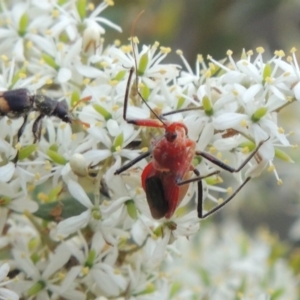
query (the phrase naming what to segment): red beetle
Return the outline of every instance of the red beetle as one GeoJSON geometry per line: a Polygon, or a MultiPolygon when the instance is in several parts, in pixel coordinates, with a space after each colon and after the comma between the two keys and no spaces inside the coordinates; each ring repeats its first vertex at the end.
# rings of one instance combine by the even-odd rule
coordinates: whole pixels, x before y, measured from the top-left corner
{"type": "Polygon", "coordinates": [[[124,102],[123,118],[128,123],[140,126],[164,128],[165,132],[163,136],[158,140],[153,142],[151,150],[142,154],[117,170],[114,175],[121,173],[129,168],[139,161],[151,155],[151,160],[142,172],[142,186],[146,194],[147,199],[151,214],[154,219],[167,218],[171,218],[177,208],[186,194],[190,183],[196,181],[198,185],[198,200],[197,209],[199,218],[205,218],[221,208],[230,201],[251,178],[249,175],[245,180],[231,196],[208,212],[203,213],[202,179],[220,172],[218,170],[208,174],[201,176],[198,170],[193,167],[192,162],[195,155],[199,155],[210,161],[223,169],[232,173],[238,172],[250,161],[265,141],[260,142],[257,147],[237,169],[231,167],[207,153],[195,150],[196,144],[193,140],[189,139],[187,127],[181,122],[172,122],[162,119],[163,115],[159,116],[151,109],[138,92],[140,97],[156,117],[156,119],[131,119],[127,118],[127,109],[129,92],[134,68],[131,68],[127,84],[124,102]],[[197,176],[192,178],[193,173],[197,176]]]}

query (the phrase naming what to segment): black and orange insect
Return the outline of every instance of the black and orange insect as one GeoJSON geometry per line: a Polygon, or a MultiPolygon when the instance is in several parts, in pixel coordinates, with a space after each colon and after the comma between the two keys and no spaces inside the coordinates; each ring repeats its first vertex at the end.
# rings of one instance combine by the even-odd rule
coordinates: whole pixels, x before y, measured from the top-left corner
{"type": "MultiPolygon", "coordinates": [[[[65,122],[70,123],[72,122],[72,118],[69,112],[69,108],[65,99],[59,102],[49,97],[44,95],[38,94],[31,95],[29,91],[23,87],[19,89],[9,90],[8,91],[0,92],[0,116],[6,116],[10,118],[16,118],[23,117],[24,121],[18,131],[17,136],[17,143],[22,135],[26,126],[29,113],[33,111],[39,112],[39,116],[35,120],[32,127],[32,131],[34,138],[34,143],[39,140],[41,136],[42,126],[42,119],[46,116],[54,116],[60,119],[65,122]]],[[[15,163],[18,159],[18,153],[14,159],[15,163]]]]}

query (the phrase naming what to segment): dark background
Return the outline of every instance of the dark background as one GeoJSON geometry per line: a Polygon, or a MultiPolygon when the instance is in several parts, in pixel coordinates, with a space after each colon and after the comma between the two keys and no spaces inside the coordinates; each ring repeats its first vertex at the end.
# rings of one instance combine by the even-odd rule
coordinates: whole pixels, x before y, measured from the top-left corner
{"type": "MultiPolygon", "coordinates": [[[[159,41],[161,45],[171,47],[174,51],[181,48],[190,63],[194,63],[197,54],[210,55],[217,59],[223,58],[229,48],[238,56],[243,48],[247,50],[262,46],[272,55],[275,50],[282,49],[288,52],[292,46],[298,47],[300,35],[300,2],[295,0],[238,0],[234,1],[224,0],[139,0],[133,1],[127,0],[115,0],[115,7],[108,8],[104,14],[123,28],[123,32],[118,38],[125,43],[130,35],[130,30],[133,22],[141,10],[145,11],[138,23],[136,34],[142,44],[151,44],[155,41],[159,41]]],[[[115,39],[117,35],[109,29],[107,33],[107,39],[115,39]]],[[[169,57],[174,63],[174,58],[169,57]]]]}

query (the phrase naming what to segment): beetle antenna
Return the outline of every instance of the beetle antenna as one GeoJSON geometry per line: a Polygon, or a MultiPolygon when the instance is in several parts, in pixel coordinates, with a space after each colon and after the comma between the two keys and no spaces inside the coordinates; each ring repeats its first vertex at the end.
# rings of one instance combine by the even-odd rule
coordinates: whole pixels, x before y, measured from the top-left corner
{"type": "Polygon", "coordinates": [[[163,124],[167,126],[167,125],[163,120],[150,106],[140,93],[139,91],[137,92],[140,97],[145,104],[157,119],[161,121],[163,124]]]}
{"type": "Polygon", "coordinates": [[[92,98],[92,96],[87,96],[83,98],[76,102],[75,105],[71,108],[70,112],[73,112],[74,110],[79,104],[90,101],[92,98]]]}
{"type": "Polygon", "coordinates": [[[136,80],[136,88],[138,87],[138,83],[137,68],[137,59],[134,46],[134,42],[133,41],[135,37],[134,38],[134,33],[136,26],[137,23],[139,19],[144,12],[144,10],[142,10],[138,15],[134,21],[131,28],[131,43],[133,54],[135,67],[136,75],[135,82],[136,80]]]}
{"type": "Polygon", "coordinates": [[[137,93],[142,100],[149,109],[157,119],[161,121],[166,127],[167,125],[162,119],[149,105],[138,90],[138,74],[137,59],[134,46],[134,33],[136,26],[137,23],[139,19],[144,12],[144,10],[142,10],[138,15],[134,21],[131,28],[131,45],[133,53],[135,67],[135,71],[136,75],[135,77],[137,93]]]}

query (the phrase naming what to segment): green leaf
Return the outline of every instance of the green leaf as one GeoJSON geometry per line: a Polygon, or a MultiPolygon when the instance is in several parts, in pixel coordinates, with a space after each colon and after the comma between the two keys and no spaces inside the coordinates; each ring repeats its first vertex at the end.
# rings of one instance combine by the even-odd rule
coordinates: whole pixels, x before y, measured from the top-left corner
{"type": "Polygon", "coordinates": [[[39,281],[37,282],[27,290],[26,294],[28,297],[33,296],[37,294],[42,290],[44,289],[46,285],[45,282],[41,281],[39,281]]]}
{"type": "Polygon", "coordinates": [[[204,179],[207,184],[210,185],[215,185],[220,183],[220,177],[216,175],[211,176],[207,177],[204,179]]]}
{"type": "Polygon", "coordinates": [[[269,77],[270,77],[272,72],[272,68],[270,64],[271,63],[267,63],[264,68],[263,73],[263,81],[264,81],[269,77]]]}
{"type": "Polygon", "coordinates": [[[40,261],[40,257],[41,258],[39,254],[37,253],[33,253],[30,257],[33,263],[35,264],[40,261]]]}
{"type": "Polygon", "coordinates": [[[114,152],[123,145],[124,139],[123,132],[121,133],[117,136],[116,136],[112,146],[111,149],[112,152],[114,152]]]}
{"type": "Polygon", "coordinates": [[[86,266],[90,268],[93,266],[96,256],[96,252],[93,248],[89,253],[87,259],[85,263],[85,267],[86,266]]]}
{"type": "Polygon", "coordinates": [[[176,282],[172,284],[170,294],[170,298],[173,298],[181,289],[182,288],[182,284],[180,282],[176,282]]]}
{"type": "Polygon", "coordinates": [[[259,121],[260,121],[261,118],[267,113],[268,109],[266,107],[262,107],[258,109],[253,113],[252,117],[251,115],[251,120],[255,123],[259,121]]]}
{"type": "Polygon", "coordinates": [[[127,211],[130,217],[134,220],[138,219],[137,218],[137,210],[135,204],[133,200],[128,200],[127,202],[126,200],[126,205],[127,211]]]}
{"type": "Polygon", "coordinates": [[[147,101],[149,98],[150,94],[150,90],[148,86],[144,84],[143,84],[141,88],[140,86],[140,94],[142,95],[143,99],[147,101]]]}
{"type": "Polygon", "coordinates": [[[144,53],[141,57],[138,65],[137,72],[138,76],[143,76],[146,69],[148,65],[149,60],[148,55],[148,53],[144,53]]]}
{"type": "Polygon", "coordinates": [[[33,145],[29,145],[24,147],[20,149],[18,156],[18,158],[20,161],[24,159],[29,157],[35,150],[36,152],[37,146],[36,144],[31,144],[33,145]]]}
{"type": "Polygon", "coordinates": [[[60,210],[61,208],[59,218],[64,219],[70,218],[71,217],[76,216],[87,210],[87,208],[77,201],[72,198],[68,198],[63,200],[59,202],[58,201],[44,204],[40,203],[39,204],[39,209],[33,214],[36,216],[46,221],[57,221],[58,216],[54,213],[55,211],[59,206],[60,210]]]}
{"type": "Polygon", "coordinates": [[[77,0],[76,7],[79,15],[82,21],[83,20],[84,20],[86,16],[86,9],[87,5],[86,0],[77,0]]]}
{"type": "Polygon", "coordinates": [[[10,204],[10,203],[12,199],[9,197],[2,195],[4,196],[0,196],[0,207],[4,207],[10,204]]]}
{"type": "Polygon", "coordinates": [[[249,152],[251,152],[255,150],[256,146],[254,142],[250,141],[245,141],[247,142],[240,143],[239,146],[241,148],[248,148],[249,150],[249,152]]]}
{"type": "Polygon", "coordinates": [[[209,272],[205,269],[204,268],[200,268],[199,270],[198,268],[198,272],[202,280],[205,285],[205,286],[209,286],[211,285],[211,281],[209,272]]]}
{"type": "Polygon", "coordinates": [[[282,150],[277,148],[275,148],[275,156],[280,159],[286,162],[289,162],[290,163],[294,162],[288,154],[282,150]]]}
{"type": "Polygon", "coordinates": [[[177,103],[176,109],[180,109],[183,105],[185,102],[185,98],[183,97],[179,97],[177,103]]]}
{"type": "Polygon", "coordinates": [[[147,289],[144,289],[141,293],[140,291],[139,295],[143,295],[152,293],[156,290],[155,286],[151,283],[151,284],[149,283],[146,288],[147,289]]]}
{"type": "Polygon", "coordinates": [[[20,36],[24,36],[26,33],[27,27],[29,22],[29,18],[27,14],[25,12],[25,15],[24,13],[20,19],[19,24],[19,31],[18,31],[20,36]]]}
{"type": "Polygon", "coordinates": [[[58,195],[60,194],[62,190],[62,186],[60,182],[58,185],[51,190],[50,191],[48,196],[49,200],[49,202],[51,202],[58,199],[58,195]]]}
{"type": "Polygon", "coordinates": [[[73,107],[80,99],[80,93],[77,91],[73,91],[72,95],[71,96],[71,106],[73,107]]]}
{"type": "Polygon", "coordinates": [[[11,86],[10,84],[9,89],[13,89],[14,85],[18,82],[21,76],[21,74],[26,74],[26,68],[24,67],[20,69],[14,74],[14,75],[11,81],[11,86]]]}
{"type": "Polygon", "coordinates": [[[49,149],[47,150],[47,154],[52,161],[60,165],[64,165],[67,164],[68,160],[63,157],[63,156],[56,152],[49,149]]]}
{"type": "Polygon", "coordinates": [[[53,144],[49,147],[49,151],[50,150],[57,152],[58,148],[58,145],[57,144],[53,144]]]}
{"type": "Polygon", "coordinates": [[[47,54],[43,53],[41,56],[42,58],[46,63],[47,64],[51,67],[57,71],[59,70],[59,65],[57,65],[53,57],[47,54]]]}
{"type": "Polygon", "coordinates": [[[120,71],[119,71],[115,77],[114,76],[113,80],[120,81],[124,78],[127,72],[126,70],[122,70],[120,71]]]}
{"type": "Polygon", "coordinates": [[[206,115],[211,116],[213,115],[214,111],[213,112],[213,107],[212,107],[210,99],[206,96],[204,96],[202,100],[203,107],[206,114],[206,115]]]}
{"type": "Polygon", "coordinates": [[[285,290],[284,288],[279,288],[277,289],[271,293],[271,297],[270,300],[274,300],[281,299],[281,296],[284,294],[285,290]]]}
{"type": "Polygon", "coordinates": [[[112,116],[110,112],[105,109],[105,108],[98,104],[93,104],[93,108],[100,114],[103,116],[106,121],[107,121],[112,118],[112,116]]]}

